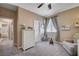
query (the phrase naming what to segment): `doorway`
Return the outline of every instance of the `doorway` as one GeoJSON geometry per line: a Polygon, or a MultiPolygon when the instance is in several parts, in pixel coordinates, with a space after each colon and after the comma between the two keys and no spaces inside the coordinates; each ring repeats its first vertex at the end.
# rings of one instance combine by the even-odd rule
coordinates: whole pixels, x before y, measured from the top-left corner
{"type": "Polygon", "coordinates": [[[35,36],[35,42],[37,42],[41,39],[39,39],[40,35],[39,37],[40,31],[39,24],[40,24],[38,20],[34,20],[34,24],[35,36]]]}
{"type": "Polygon", "coordinates": [[[13,27],[14,29],[13,24],[14,26],[13,19],[4,18],[0,18],[0,50],[2,50],[0,53],[0,55],[11,55],[9,54],[13,51],[11,51],[12,48],[10,47],[13,47],[14,43],[14,32],[13,27]]]}

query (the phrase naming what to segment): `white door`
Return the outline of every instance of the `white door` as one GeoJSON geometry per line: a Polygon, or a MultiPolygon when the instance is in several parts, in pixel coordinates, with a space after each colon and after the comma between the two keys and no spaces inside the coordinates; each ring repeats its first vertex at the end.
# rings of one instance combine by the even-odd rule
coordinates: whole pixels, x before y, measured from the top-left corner
{"type": "Polygon", "coordinates": [[[41,41],[40,40],[40,32],[39,25],[39,21],[38,20],[34,20],[34,25],[35,37],[35,42],[41,41]]]}

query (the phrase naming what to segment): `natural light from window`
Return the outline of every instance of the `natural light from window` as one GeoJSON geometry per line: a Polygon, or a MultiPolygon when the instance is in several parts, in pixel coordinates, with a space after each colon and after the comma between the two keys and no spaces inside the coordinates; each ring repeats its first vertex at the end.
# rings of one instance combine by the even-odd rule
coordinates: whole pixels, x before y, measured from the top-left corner
{"type": "Polygon", "coordinates": [[[50,17],[49,22],[47,28],[47,32],[57,32],[56,28],[54,26],[51,18],[50,17]]]}

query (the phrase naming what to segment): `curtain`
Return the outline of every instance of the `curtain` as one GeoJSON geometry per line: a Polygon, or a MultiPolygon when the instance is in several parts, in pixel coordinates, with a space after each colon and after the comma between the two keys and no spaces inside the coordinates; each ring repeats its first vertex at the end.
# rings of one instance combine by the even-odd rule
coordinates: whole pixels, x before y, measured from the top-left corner
{"type": "Polygon", "coordinates": [[[40,39],[42,39],[44,35],[44,18],[41,22],[40,20],[40,39]]]}
{"type": "Polygon", "coordinates": [[[54,26],[57,31],[56,34],[56,38],[55,39],[56,41],[60,41],[60,33],[57,21],[57,16],[55,16],[51,18],[52,20],[52,22],[54,26]]]}
{"type": "Polygon", "coordinates": [[[47,32],[46,29],[47,31],[47,27],[49,20],[46,18],[45,18],[44,23],[44,35],[42,39],[42,41],[47,41],[48,40],[47,36],[47,32]]]}

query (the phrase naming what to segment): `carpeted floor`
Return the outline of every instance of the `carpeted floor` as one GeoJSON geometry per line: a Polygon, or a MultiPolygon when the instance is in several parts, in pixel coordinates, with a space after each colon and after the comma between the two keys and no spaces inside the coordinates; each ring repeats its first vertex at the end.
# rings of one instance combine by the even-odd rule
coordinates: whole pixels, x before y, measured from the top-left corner
{"type": "Polygon", "coordinates": [[[1,42],[0,43],[0,56],[70,56],[68,54],[60,44],[54,43],[54,45],[51,45],[47,42],[40,42],[36,43],[36,45],[34,47],[27,50],[26,51],[18,50],[13,46],[13,41],[11,40],[5,40],[1,42]]]}
{"type": "Polygon", "coordinates": [[[34,46],[34,47],[22,52],[15,55],[16,56],[69,56],[67,52],[66,52],[62,46],[56,43],[53,44],[55,45],[51,45],[47,42],[40,42],[38,43],[34,46]]]}
{"type": "Polygon", "coordinates": [[[17,48],[13,46],[13,40],[11,40],[5,39],[7,40],[2,40],[0,43],[0,56],[11,56],[22,52],[22,51],[17,49],[17,48]]]}

